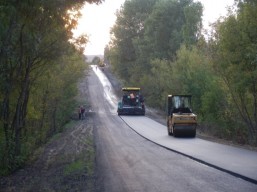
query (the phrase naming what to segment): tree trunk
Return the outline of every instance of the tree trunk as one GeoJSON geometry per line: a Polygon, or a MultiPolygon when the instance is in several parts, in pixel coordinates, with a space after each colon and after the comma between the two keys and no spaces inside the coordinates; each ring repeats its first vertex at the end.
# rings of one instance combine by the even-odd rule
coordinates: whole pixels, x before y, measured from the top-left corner
{"type": "Polygon", "coordinates": [[[56,118],[57,108],[58,102],[56,98],[54,107],[53,111],[53,115],[52,118],[53,116],[52,121],[53,119],[52,132],[53,130],[52,134],[56,132],[56,118]]]}
{"type": "Polygon", "coordinates": [[[8,159],[11,159],[7,157],[10,153],[10,140],[9,136],[10,138],[9,129],[9,122],[8,124],[9,120],[9,92],[7,91],[5,95],[5,97],[3,103],[3,123],[5,139],[5,151],[3,157],[2,163],[4,167],[8,165],[9,164],[8,159]]]}
{"type": "Polygon", "coordinates": [[[47,108],[46,109],[46,105],[48,97],[48,93],[46,90],[43,95],[42,102],[42,116],[40,121],[39,130],[40,134],[39,132],[40,135],[39,138],[40,136],[39,140],[41,140],[37,143],[40,145],[41,145],[42,141],[45,141],[45,138],[42,138],[42,134],[44,126],[45,117],[47,108]]]}
{"type": "Polygon", "coordinates": [[[253,91],[254,107],[254,116],[253,114],[254,118],[254,126],[255,138],[254,138],[257,145],[257,91],[256,86],[257,84],[255,80],[257,79],[254,79],[253,84],[253,91]]]}
{"type": "Polygon", "coordinates": [[[27,62],[27,66],[24,79],[22,84],[21,87],[20,95],[17,102],[15,114],[13,121],[12,126],[15,132],[15,153],[17,156],[20,155],[21,149],[21,132],[25,125],[25,120],[27,112],[27,106],[29,98],[29,93],[30,77],[29,79],[31,64],[30,62],[27,62]]]}

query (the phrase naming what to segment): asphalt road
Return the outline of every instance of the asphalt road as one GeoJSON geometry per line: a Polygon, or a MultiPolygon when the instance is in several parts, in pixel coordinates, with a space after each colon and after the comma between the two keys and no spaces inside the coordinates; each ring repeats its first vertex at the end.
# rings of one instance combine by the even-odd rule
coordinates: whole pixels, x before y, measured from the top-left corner
{"type": "MultiPolygon", "coordinates": [[[[184,153],[195,151],[195,142],[202,152],[202,148],[208,149],[208,146],[201,146],[197,139],[172,139],[166,135],[158,137],[160,131],[152,130],[146,130],[144,135],[133,129],[131,124],[140,125],[138,119],[129,119],[130,123],[119,117],[116,112],[117,100],[113,93],[111,85],[108,80],[99,69],[93,68],[88,78],[90,97],[93,112],[95,112],[94,119],[94,130],[96,150],[97,180],[98,191],[116,192],[132,191],[163,192],[167,191],[190,192],[207,192],[215,191],[224,192],[231,191],[235,192],[238,191],[257,192],[257,185],[223,171],[190,158],[191,154],[186,156],[181,152],[176,152],[156,144],[156,140],[152,142],[148,136],[157,138],[159,140],[170,139],[164,142],[172,143],[175,140],[183,147],[189,148],[184,153]]],[[[143,117],[142,124],[146,123],[150,125],[157,123],[148,118],[143,117]]],[[[209,152],[215,159],[216,153],[209,152]]],[[[229,154],[229,150],[225,153],[229,154]]]]}
{"type": "Polygon", "coordinates": [[[193,159],[208,165],[227,172],[241,178],[252,182],[257,184],[257,152],[252,151],[244,149],[208,141],[202,139],[196,138],[177,138],[168,136],[166,127],[159,123],[154,121],[147,117],[137,116],[121,116],[122,119],[134,130],[139,134],[144,137],[153,142],[169,149],[175,151],[193,159]]]}

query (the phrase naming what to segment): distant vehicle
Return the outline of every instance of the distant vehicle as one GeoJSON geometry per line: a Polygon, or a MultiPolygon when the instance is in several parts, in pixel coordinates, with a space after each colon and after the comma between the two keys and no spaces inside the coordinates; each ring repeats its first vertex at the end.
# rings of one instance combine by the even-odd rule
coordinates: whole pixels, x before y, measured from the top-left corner
{"type": "Polygon", "coordinates": [[[106,66],[106,64],[103,59],[99,59],[97,63],[97,65],[101,68],[106,66]]]}
{"type": "Polygon", "coordinates": [[[123,89],[122,87],[123,95],[121,100],[118,104],[118,110],[117,108],[118,115],[145,115],[145,110],[144,99],[140,92],[140,88],[136,87],[124,87],[123,89]]]}
{"type": "Polygon", "coordinates": [[[193,113],[192,114],[191,103],[191,95],[168,95],[167,102],[167,125],[168,135],[173,135],[174,137],[181,136],[188,136],[195,137],[196,135],[197,117],[198,116],[193,113]]]}

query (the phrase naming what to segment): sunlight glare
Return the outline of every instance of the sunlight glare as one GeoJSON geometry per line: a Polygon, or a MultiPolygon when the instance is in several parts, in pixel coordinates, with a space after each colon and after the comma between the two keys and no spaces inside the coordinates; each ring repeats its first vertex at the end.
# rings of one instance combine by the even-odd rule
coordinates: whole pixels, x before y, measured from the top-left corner
{"type": "Polygon", "coordinates": [[[110,37],[110,28],[114,25],[116,18],[115,14],[117,9],[120,9],[120,7],[124,2],[126,0],[106,0],[101,4],[97,5],[93,4],[86,4],[81,11],[82,15],[81,19],[78,22],[78,26],[76,30],[74,30],[74,36],[76,37],[80,35],[81,34],[86,33],[89,37],[89,42],[86,47],[85,52],[86,55],[103,55],[104,49],[107,44],[108,44],[110,37]]]}

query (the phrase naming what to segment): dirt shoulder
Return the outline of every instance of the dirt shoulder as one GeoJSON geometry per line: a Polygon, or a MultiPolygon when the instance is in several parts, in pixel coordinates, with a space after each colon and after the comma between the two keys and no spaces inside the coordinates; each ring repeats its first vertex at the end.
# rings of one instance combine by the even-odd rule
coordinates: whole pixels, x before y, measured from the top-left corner
{"type": "Polygon", "coordinates": [[[95,182],[94,167],[94,161],[93,130],[93,124],[90,118],[88,118],[80,122],[71,122],[71,127],[58,135],[54,138],[44,147],[43,151],[37,160],[33,163],[24,167],[23,169],[19,170],[10,176],[1,178],[0,181],[1,187],[1,191],[93,191],[95,182]]]}
{"type": "MultiPolygon", "coordinates": [[[[87,112],[84,120],[77,120],[77,114],[75,113],[72,121],[68,124],[63,132],[56,135],[44,146],[35,153],[36,159],[35,161],[28,163],[28,165],[9,176],[0,178],[0,191],[8,192],[33,191],[95,191],[96,176],[95,173],[95,153],[93,135],[93,129],[94,125],[92,113],[87,112]]],[[[86,76],[79,84],[80,93],[79,98],[86,98],[87,94],[86,90],[86,76]]]]}

